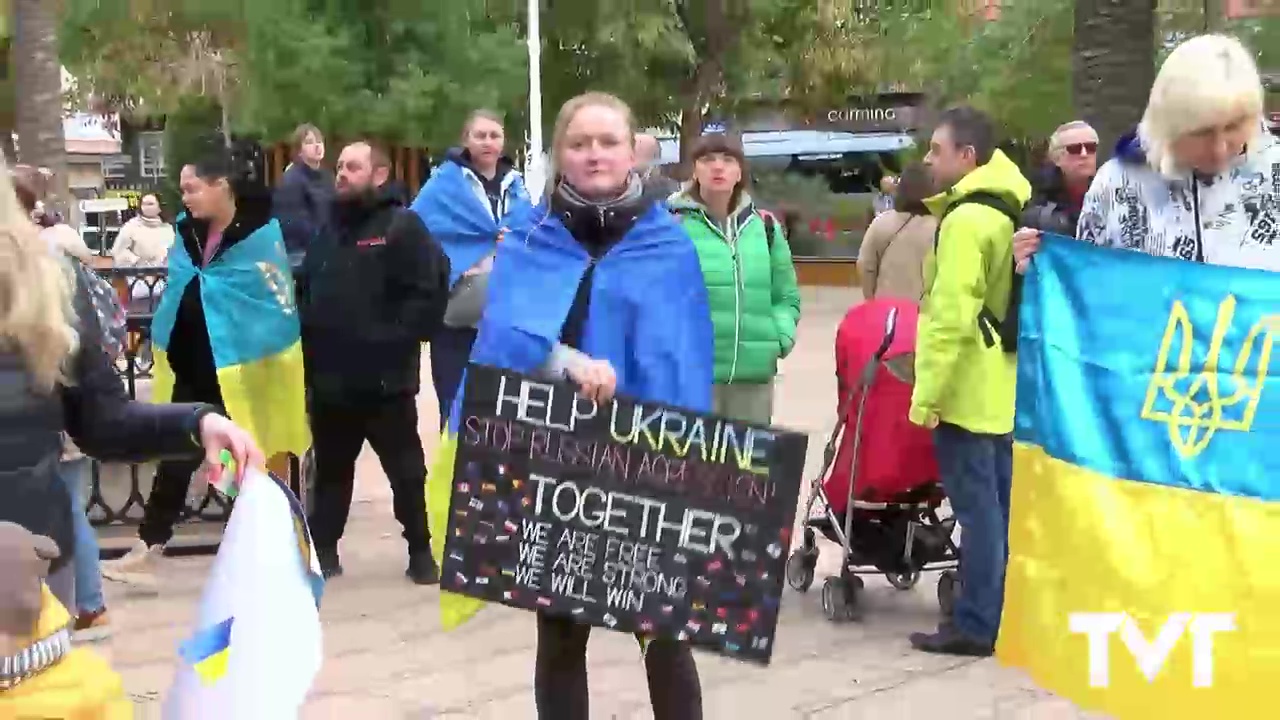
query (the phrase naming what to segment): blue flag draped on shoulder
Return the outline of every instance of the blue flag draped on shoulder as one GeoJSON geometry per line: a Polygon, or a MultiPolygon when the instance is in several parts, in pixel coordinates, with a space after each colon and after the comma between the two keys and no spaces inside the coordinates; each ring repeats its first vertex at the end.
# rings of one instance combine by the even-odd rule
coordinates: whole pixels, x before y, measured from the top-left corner
{"type": "MultiPolygon", "coordinates": [[[[453,162],[445,162],[435,170],[412,204],[411,209],[418,214],[434,239],[440,243],[450,261],[450,287],[456,284],[461,275],[494,251],[503,229],[472,189],[469,181],[460,166],[453,162]]],[[[499,220],[505,224],[507,219],[519,219],[529,211],[529,201],[521,180],[517,177],[512,180],[506,217],[499,220]]]]}
{"type": "Polygon", "coordinates": [[[189,284],[199,276],[201,299],[219,384],[226,411],[233,420],[252,434],[268,458],[285,451],[301,456],[310,444],[305,401],[305,385],[298,313],[295,302],[293,280],[278,222],[274,219],[231,247],[206,267],[197,268],[182,242],[175,243],[169,254],[167,284],[153,320],[152,334],[155,362],[154,402],[164,403],[171,400],[175,380],[167,359],[169,346],[182,295],[189,284]]]}
{"type": "MultiPolygon", "coordinates": [[[[618,244],[594,264],[590,305],[580,350],[591,357],[610,361],[616,372],[618,394],[704,413],[710,411],[713,380],[713,338],[705,286],[694,247],[669,212],[655,203],[618,244]]],[[[559,340],[564,321],[591,260],[587,253],[543,204],[531,211],[535,226],[513,228],[499,248],[490,283],[488,303],[470,361],[529,374],[536,373],[559,340]]],[[[463,393],[460,392],[433,463],[428,491],[430,528],[447,529],[463,393]]],[[[447,629],[466,621],[483,605],[483,601],[449,592],[441,592],[441,624],[447,629]]],[[[432,544],[438,564],[443,562],[444,541],[432,544]]]]}
{"type": "Polygon", "coordinates": [[[1085,707],[1123,719],[1245,717],[1268,705],[1274,680],[1280,675],[1280,503],[1280,366],[1272,360],[1273,342],[1280,334],[1280,275],[1152,257],[1137,252],[1104,249],[1065,238],[1047,237],[1027,278],[1022,305],[1009,566],[997,655],[1006,663],[1027,669],[1040,685],[1085,707]]]}

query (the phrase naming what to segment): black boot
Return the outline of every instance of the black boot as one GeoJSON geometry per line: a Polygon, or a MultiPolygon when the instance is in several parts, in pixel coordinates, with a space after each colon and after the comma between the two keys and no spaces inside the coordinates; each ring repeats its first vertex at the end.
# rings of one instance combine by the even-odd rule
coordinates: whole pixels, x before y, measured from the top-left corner
{"type": "Polygon", "coordinates": [[[341,576],[344,572],[336,549],[329,549],[315,548],[316,556],[323,578],[327,580],[341,576]]]}
{"type": "Polygon", "coordinates": [[[972,637],[960,631],[951,622],[943,622],[935,633],[912,633],[909,639],[915,649],[928,653],[976,657],[989,657],[995,653],[993,644],[972,637]]]}
{"type": "Polygon", "coordinates": [[[414,583],[420,585],[435,585],[439,583],[439,571],[431,551],[429,544],[426,550],[410,552],[408,567],[405,575],[414,583]]]}

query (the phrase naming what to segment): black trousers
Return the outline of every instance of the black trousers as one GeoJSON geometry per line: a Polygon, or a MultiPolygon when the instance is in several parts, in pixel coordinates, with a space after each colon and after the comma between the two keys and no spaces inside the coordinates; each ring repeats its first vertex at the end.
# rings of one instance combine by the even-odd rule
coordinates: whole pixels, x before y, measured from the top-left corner
{"type": "Polygon", "coordinates": [[[417,429],[418,420],[415,395],[407,394],[342,402],[312,398],[310,420],[316,464],[309,524],[316,547],[322,550],[335,550],[347,523],[353,491],[356,460],[366,440],[378,456],[392,489],[394,514],[403,527],[403,535],[411,553],[426,551],[430,538],[427,526],[425,490],[426,467],[423,448],[417,429]]]}
{"type": "MultiPolygon", "coordinates": [[[[589,720],[589,699],[587,678],[586,655],[591,626],[577,623],[570,619],[550,616],[538,613],[538,640],[535,675],[535,699],[539,720],[589,720]]],[[[655,720],[701,720],[703,716],[700,682],[695,662],[688,644],[662,637],[649,642],[644,657],[652,709],[655,720]]]]}
{"type": "Polygon", "coordinates": [[[477,337],[477,330],[472,328],[455,328],[443,327],[435,334],[430,343],[430,358],[433,383],[439,401],[442,428],[446,427],[454,400],[460,389],[463,374],[468,363],[472,347],[477,337]]]}
{"type": "MultiPolygon", "coordinates": [[[[139,528],[139,538],[149,546],[168,543],[173,535],[174,527],[182,518],[186,510],[186,499],[194,474],[204,461],[200,454],[193,454],[192,459],[168,460],[158,464],[151,488],[144,506],[144,516],[139,528]]],[[[199,389],[179,380],[174,386],[172,403],[201,402],[222,407],[222,397],[217,387],[199,389]]]]}

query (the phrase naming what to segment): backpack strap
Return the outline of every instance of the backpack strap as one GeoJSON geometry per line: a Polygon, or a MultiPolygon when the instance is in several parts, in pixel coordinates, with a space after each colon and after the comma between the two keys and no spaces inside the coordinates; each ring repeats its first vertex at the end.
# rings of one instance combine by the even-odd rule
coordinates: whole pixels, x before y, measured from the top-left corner
{"type": "MultiPolygon", "coordinates": [[[[994,347],[998,341],[1004,351],[1008,353],[1016,352],[1018,333],[1018,316],[1020,308],[1022,277],[1016,270],[1016,263],[1011,261],[1011,275],[1010,294],[1005,318],[1001,319],[988,307],[984,304],[980,310],[977,318],[980,332],[987,347],[994,347]]],[[[934,240],[935,254],[941,237],[942,225],[948,215],[962,205],[971,204],[983,205],[999,212],[1010,220],[1015,231],[1020,223],[1020,211],[1003,198],[992,193],[984,192],[975,192],[961,198],[947,208],[940,218],[934,240]]]]}
{"type": "Polygon", "coordinates": [[[936,250],[940,236],[942,224],[946,217],[962,205],[973,204],[982,205],[998,211],[1009,219],[1016,230],[1020,222],[1020,211],[999,196],[989,192],[975,192],[961,198],[947,208],[941,215],[935,237],[934,245],[936,250]]]}
{"type": "Polygon", "coordinates": [[[756,212],[764,222],[768,249],[771,252],[773,248],[775,239],[777,221],[775,216],[767,210],[757,209],[756,212]]]}
{"type": "MultiPolygon", "coordinates": [[[[742,212],[744,220],[749,219],[751,214],[758,215],[762,220],[764,224],[768,251],[772,252],[775,240],[777,220],[775,216],[769,211],[755,208],[748,208],[742,212]]],[[[674,216],[679,218],[696,211],[668,206],[668,211],[674,216]]]]}

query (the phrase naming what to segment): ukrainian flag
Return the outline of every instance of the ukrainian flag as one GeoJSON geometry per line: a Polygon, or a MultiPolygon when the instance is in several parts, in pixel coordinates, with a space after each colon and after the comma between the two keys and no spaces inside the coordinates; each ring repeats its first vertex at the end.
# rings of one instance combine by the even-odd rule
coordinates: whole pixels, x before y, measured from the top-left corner
{"type": "Polygon", "coordinates": [[[1009,564],[997,657],[1028,671],[1039,684],[1087,708],[1125,719],[1251,717],[1264,713],[1280,671],[1280,421],[1280,364],[1272,365],[1273,342],[1280,334],[1280,275],[1213,266],[1100,248],[1066,238],[1048,237],[1038,253],[1025,285],[1021,322],[1009,564]],[[1091,640],[1078,613],[1110,613],[1114,631],[1091,640]]]}
{"type": "Polygon", "coordinates": [[[304,375],[299,322],[292,277],[278,222],[274,219],[226,251],[206,268],[197,267],[180,241],[170,250],[166,288],[153,320],[152,333],[155,362],[153,392],[154,403],[170,402],[175,378],[167,360],[167,352],[183,291],[196,277],[200,277],[201,296],[220,387],[227,413],[235,422],[252,434],[268,459],[282,452],[302,455],[311,443],[306,413],[304,375]]]}
{"type": "Polygon", "coordinates": [[[179,647],[179,656],[193,667],[202,684],[206,686],[213,686],[226,675],[230,651],[230,646],[233,618],[228,618],[198,632],[179,647]]]}

